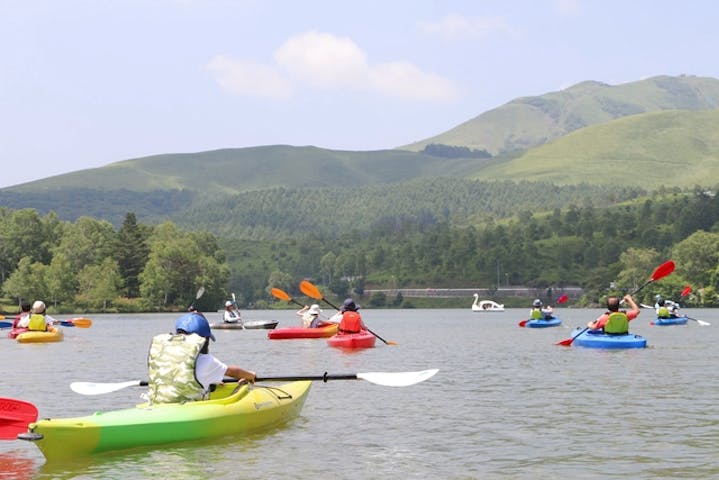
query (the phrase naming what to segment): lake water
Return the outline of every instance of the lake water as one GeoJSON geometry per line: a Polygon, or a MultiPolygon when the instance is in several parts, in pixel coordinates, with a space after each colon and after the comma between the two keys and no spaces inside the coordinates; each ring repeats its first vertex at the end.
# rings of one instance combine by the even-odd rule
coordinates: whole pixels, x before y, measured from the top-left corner
{"type": "MultiPolygon", "coordinates": [[[[249,436],[236,436],[207,442],[131,450],[65,463],[48,463],[32,443],[0,440],[0,478],[86,479],[201,478],[225,479],[330,478],[476,479],[713,478],[719,477],[719,377],[714,370],[719,363],[719,310],[684,310],[686,314],[713,325],[649,326],[653,313],[646,309],[631,325],[632,331],[648,338],[648,349],[609,351],[554,345],[598,315],[599,310],[559,308],[556,313],[564,321],[561,327],[542,329],[519,328],[517,323],[526,317],[528,309],[511,309],[504,312],[473,312],[467,309],[437,310],[363,310],[363,319],[379,336],[399,344],[349,353],[328,347],[324,340],[267,340],[267,330],[218,330],[210,351],[223,360],[251,369],[264,376],[441,369],[435,377],[414,386],[400,388],[382,387],[363,381],[315,382],[299,419],[277,429],[249,436]]],[[[140,402],[140,386],[101,396],[82,396],[69,390],[72,381],[114,382],[146,378],[146,355],[152,335],[171,331],[177,315],[155,314],[151,315],[94,315],[92,328],[65,328],[65,341],[55,344],[21,344],[6,338],[0,339],[0,360],[4,367],[0,396],[32,401],[43,418],[85,415],[96,411],[125,408],[140,402]]],[[[293,311],[243,311],[246,320],[280,320],[280,327],[298,324],[293,311]]]]}

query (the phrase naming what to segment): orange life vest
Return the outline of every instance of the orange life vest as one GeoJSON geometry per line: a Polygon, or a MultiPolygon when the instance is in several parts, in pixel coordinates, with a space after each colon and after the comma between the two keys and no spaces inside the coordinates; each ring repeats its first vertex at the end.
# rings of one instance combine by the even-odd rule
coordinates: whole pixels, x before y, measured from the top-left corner
{"type": "Polygon", "coordinates": [[[359,333],[362,329],[362,324],[361,317],[358,312],[352,311],[344,312],[338,328],[340,333],[359,333]]]}

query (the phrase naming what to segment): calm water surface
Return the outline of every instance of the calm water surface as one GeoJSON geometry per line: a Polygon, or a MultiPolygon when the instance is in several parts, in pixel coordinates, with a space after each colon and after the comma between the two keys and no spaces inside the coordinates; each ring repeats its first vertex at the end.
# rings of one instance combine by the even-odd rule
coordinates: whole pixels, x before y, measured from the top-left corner
{"type": "MultiPolygon", "coordinates": [[[[713,326],[650,326],[651,312],[646,310],[632,324],[632,331],[648,338],[648,349],[612,351],[556,346],[555,342],[570,337],[574,328],[597,316],[599,310],[557,309],[563,326],[545,329],[518,328],[517,322],[525,318],[528,309],[473,313],[469,308],[458,310],[363,310],[364,321],[379,335],[398,344],[350,353],[328,348],[324,340],[267,340],[265,330],[215,331],[218,340],[210,349],[219,358],[254,370],[260,375],[309,375],[385,371],[408,371],[439,368],[439,374],[424,383],[404,388],[381,387],[364,381],[315,382],[299,419],[280,428],[261,434],[224,438],[213,441],[120,452],[67,463],[47,463],[35,445],[19,441],[0,441],[0,479],[138,479],[154,477],[180,479],[297,478],[512,479],[563,478],[717,478],[719,474],[719,378],[714,370],[718,364],[719,310],[684,310],[692,317],[711,322],[713,326]]],[[[65,328],[65,342],[44,345],[20,344],[6,338],[0,338],[0,360],[4,366],[0,396],[27,400],[38,406],[41,417],[67,417],[139,404],[142,388],[136,387],[101,396],[82,396],[69,390],[71,381],[122,381],[146,378],[146,355],[152,335],[171,331],[176,315],[95,315],[91,329],[65,328]]],[[[246,311],[246,320],[275,319],[284,327],[298,323],[292,311],[246,311]]]]}

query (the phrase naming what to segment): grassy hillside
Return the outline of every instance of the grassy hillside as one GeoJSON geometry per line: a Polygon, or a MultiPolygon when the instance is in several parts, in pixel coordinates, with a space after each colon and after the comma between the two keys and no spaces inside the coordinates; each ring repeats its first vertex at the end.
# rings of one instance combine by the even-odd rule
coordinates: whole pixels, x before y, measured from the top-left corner
{"type": "Polygon", "coordinates": [[[672,187],[713,186],[719,183],[719,110],[697,112],[669,111],[631,116],[608,123],[581,129],[545,145],[530,150],[520,156],[504,162],[496,162],[481,170],[477,178],[486,179],[506,179],[544,181],[562,185],[584,182],[595,184],[634,183],[651,190],[664,186],[672,187]]]}
{"type": "Polygon", "coordinates": [[[114,163],[107,166],[57,176],[4,189],[11,192],[36,193],[46,191],[56,192],[65,189],[89,188],[101,190],[124,190],[146,192],[160,190],[191,190],[211,195],[235,193],[280,187],[305,188],[346,185],[372,185],[393,183],[422,177],[443,176],[463,176],[471,174],[476,168],[478,160],[458,159],[446,159],[413,152],[396,150],[372,151],[343,151],[322,149],[317,147],[263,146],[264,147],[241,148],[182,154],[167,154],[140,158],[114,163]]]}
{"type": "Polygon", "coordinates": [[[401,148],[418,152],[431,143],[467,147],[479,150],[485,149],[494,155],[515,150],[522,150],[540,145],[584,127],[604,123],[627,116],[662,110],[709,110],[719,108],[719,79],[691,76],[669,77],[660,76],[615,86],[593,81],[583,82],[561,91],[536,96],[519,98],[467,121],[448,131],[401,148]]]}

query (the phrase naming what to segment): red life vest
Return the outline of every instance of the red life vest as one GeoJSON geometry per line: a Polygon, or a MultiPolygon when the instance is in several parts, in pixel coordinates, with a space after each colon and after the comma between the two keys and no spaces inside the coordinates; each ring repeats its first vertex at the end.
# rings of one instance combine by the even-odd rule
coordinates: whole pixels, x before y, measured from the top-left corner
{"type": "Polygon", "coordinates": [[[338,328],[340,333],[359,333],[362,329],[362,324],[361,317],[358,312],[352,311],[344,312],[338,328]]]}

